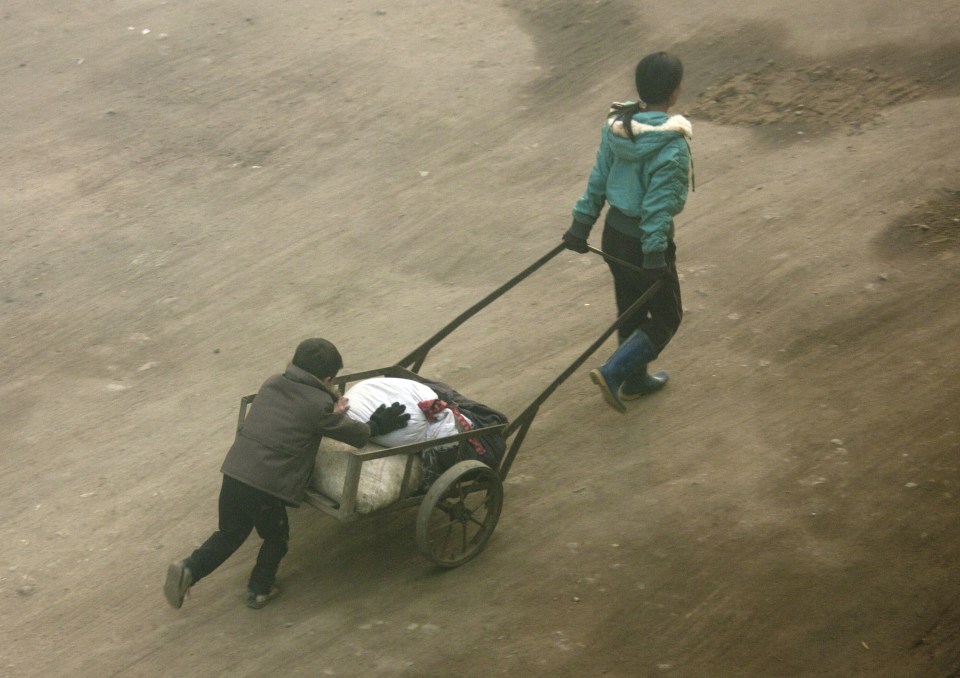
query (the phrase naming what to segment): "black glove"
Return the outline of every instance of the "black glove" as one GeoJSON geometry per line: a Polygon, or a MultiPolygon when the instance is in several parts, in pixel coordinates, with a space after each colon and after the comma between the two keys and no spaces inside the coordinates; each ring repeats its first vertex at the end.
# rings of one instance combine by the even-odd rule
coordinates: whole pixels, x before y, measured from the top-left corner
{"type": "Polygon", "coordinates": [[[648,268],[644,267],[642,276],[644,287],[650,287],[657,281],[667,276],[669,269],[666,265],[662,267],[654,268],[648,268]]]}
{"type": "Polygon", "coordinates": [[[566,248],[567,249],[579,253],[585,253],[589,252],[587,240],[575,235],[569,231],[564,233],[562,240],[566,248]]]}
{"type": "Polygon", "coordinates": [[[411,415],[405,412],[405,405],[395,402],[388,408],[385,404],[381,404],[371,416],[368,423],[371,433],[371,437],[375,437],[387,434],[398,429],[406,427],[411,415]]]}

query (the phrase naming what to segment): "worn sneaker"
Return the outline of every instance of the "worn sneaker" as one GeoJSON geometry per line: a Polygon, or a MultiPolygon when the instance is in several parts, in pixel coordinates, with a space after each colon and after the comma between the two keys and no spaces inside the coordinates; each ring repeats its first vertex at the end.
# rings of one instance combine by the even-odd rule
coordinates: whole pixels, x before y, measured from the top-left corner
{"type": "Polygon", "coordinates": [[[169,604],[173,607],[178,609],[182,607],[185,595],[193,584],[193,578],[189,569],[183,561],[172,563],[168,568],[164,589],[164,594],[169,604]]]}
{"type": "Polygon", "coordinates": [[[248,590],[246,602],[247,606],[253,609],[260,609],[267,605],[269,602],[280,594],[280,590],[277,586],[273,586],[268,594],[258,594],[251,590],[248,590]]]}

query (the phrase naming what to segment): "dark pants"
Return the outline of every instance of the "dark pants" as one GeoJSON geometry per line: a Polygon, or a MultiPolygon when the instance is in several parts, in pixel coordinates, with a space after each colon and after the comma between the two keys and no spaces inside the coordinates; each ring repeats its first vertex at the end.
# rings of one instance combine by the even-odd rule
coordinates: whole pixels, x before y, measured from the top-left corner
{"type": "MultiPolygon", "coordinates": [[[[675,334],[682,319],[682,306],[679,281],[676,266],[676,245],[671,241],[666,252],[668,272],[660,290],[618,330],[619,343],[625,341],[637,328],[645,333],[659,354],[675,334]]],[[[639,272],[608,262],[613,277],[618,315],[622,315],[647,289],[639,272]]],[[[637,266],[642,268],[643,256],[640,239],[627,236],[606,224],[602,236],[602,250],[637,266]]]]}
{"type": "Polygon", "coordinates": [[[257,559],[249,580],[248,588],[257,594],[267,594],[273,587],[278,567],[288,549],[289,527],[285,505],[281,500],[224,475],[219,500],[219,528],[184,562],[191,572],[194,582],[198,581],[216,569],[243,544],[254,528],[263,540],[257,559]]]}

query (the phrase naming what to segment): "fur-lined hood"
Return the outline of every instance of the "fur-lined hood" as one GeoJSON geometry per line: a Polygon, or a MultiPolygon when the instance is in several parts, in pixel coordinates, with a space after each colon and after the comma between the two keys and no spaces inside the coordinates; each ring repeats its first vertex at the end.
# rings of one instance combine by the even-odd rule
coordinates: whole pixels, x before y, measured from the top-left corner
{"type": "Polygon", "coordinates": [[[656,111],[642,111],[633,115],[630,119],[634,136],[631,140],[624,126],[623,116],[612,116],[607,120],[605,129],[607,138],[606,143],[615,156],[629,162],[645,162],[661,153],[665,148],[682,140],[687,144],[692,136],[692,127],[689,121],[681,115],[669,116],[665,113],[656,111]]]}
{"type": "MultiPolygon", "coordinates": [[[[662,124],[647,124],[634,118],[631,122],[632,130],[635,137],[651,132],[674,132],[679,133],[689,140],[693,138],[692,126],[688,119],[681,115],[672,115],[662,124]]],[[[614,118],[608,121],[608,126],[614,134],[624,138],[629,138],[622,119],[614,118]]]]}

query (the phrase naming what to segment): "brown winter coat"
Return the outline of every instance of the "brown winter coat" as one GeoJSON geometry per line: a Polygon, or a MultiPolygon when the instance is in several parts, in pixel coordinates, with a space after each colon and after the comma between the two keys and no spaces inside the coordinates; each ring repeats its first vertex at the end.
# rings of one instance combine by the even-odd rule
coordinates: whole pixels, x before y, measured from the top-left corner
{"type": "Polygon", "coordinates": [[[365,445],[371,435],[368,425],[332,412],[338,396],[317,377],[291,363],[282,375],[275,375],[266,380],[259,390],[241,427],[222,465],[221,473],[278,498],[293,506],[299,506],[313,469],[320,441],[324,435],[357,447],[365,445]]]}

